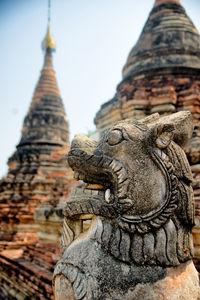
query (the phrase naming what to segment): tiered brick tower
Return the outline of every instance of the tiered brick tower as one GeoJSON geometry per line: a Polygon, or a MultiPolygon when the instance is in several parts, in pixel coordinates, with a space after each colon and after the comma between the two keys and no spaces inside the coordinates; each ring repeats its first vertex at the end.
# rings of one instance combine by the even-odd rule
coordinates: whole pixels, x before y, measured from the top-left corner
{"type": "Polygon", "coordinates": [[[194,133],[187,150],[188,158],[189,159],[194,177],[194,189],[196,205],[196,222],[197,226],[194,229],[195,255],[197,265],[200,258],[200,194],[200,128],[199,130],[200,119],[200,35],[187,15],[179,0],[156,0],[153,8],[145,25],[136,45],[132,49],[123,70],[123,76],[122,80],[118,86],[114,98],[102,105],[96,116],[95,121],[97,129],[100,133],[117,121],[122,119],[131,118],[139,119],[147,115],[157,112],[160,114],[170,114],[177,111],[183,110],[187,110],[191,111],[193,115],[195,128],[194,133]]]}
{"type": "Polygon", "coordinates": [[[69,149],[69,138],[68,123],[57,84],[52,64],[52,53],[55,49],[55,45],[48,26],[47,33],[43,42],[43,48],[45,52],[44,63],[39,80],[35,89],[29,111],[24,120],[21,139],[14,154],[8,161],[9,170],[7,176],[0,181],[0,221],[1,225],[0,234],[0,295],[18,297],[29,297],[30,300],[32,296],[47,299],[53,298],[51,287],[51,273],[54,267],[55,262],[58,257],[58,249],[59,245],[58,238],[62,222],[62,201],[66,201],[72,182],[71,172],[67,164],[66,156],[69,149]],[[38,241],[38,234],[40,238],[38,241]]]}

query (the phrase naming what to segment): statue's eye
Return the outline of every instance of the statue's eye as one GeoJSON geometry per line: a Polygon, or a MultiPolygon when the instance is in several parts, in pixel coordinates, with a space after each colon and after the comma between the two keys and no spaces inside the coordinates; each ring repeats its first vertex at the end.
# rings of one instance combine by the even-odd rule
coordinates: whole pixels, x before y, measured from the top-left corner
{"type": "Polygon", "coordinates": [[[107,140],[108,144],[112,146],[115,145],[116,145],[122,141],[123,137],[122,132],[120,130],[116,129],[114,130],[112,130],[109,134],[107,140]]]}

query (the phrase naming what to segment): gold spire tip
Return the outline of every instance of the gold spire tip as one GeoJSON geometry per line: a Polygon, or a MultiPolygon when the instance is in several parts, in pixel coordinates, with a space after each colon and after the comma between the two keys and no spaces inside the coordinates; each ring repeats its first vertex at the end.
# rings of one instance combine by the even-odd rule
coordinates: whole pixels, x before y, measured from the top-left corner
{"type": "Polygon", "coordinates": [[[50,23],[51,7],[51,0],[48,0],[48,23],[47,32],[44,39],[42,43],[42,49],[45,50],[48,48],[50,48],[52,51],[56,49],[55,43],[51,34],[50,27],[50,23]]]}
{"type": "Polygon", "coordinates": [[[47,30],[47,32],[44,39],[42,43],[42,49],[44,50],[48,48],[52,49],[53,50],[57,49],[56,48],[56,46],[54,40],[50,31],[50,25],[48,25],[47,30]]]}

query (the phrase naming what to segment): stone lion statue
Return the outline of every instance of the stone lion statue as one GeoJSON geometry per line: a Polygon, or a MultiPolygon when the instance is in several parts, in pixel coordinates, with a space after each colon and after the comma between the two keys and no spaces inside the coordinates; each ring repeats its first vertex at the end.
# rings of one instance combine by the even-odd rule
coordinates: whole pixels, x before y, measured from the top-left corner
{"type": "Polygon", "coordinates": [[[139,121],[127,120],[118,122],[105,132],[101,140],[97,142],[82,135],[77,135],[73,140],[67,161],[74,171],[75,178],[84,182],[73,189],[64,209],[64,222],[61,243],[62,257],[55,268],[54,277],[54,290],[56,299],[85,299],[89,300],[106,299],[116,300],[121,299],[171,299],[198,299],[199,289],[198,276],[192,262],[193,248],[191,231],[194,224],[194,209],[193,192],[191,187],[192,175],[183,149],[191,135],[193,130],[193,124],[190,112],[181,112],[165,117],[160,117],[156,114],[139,121]]]}

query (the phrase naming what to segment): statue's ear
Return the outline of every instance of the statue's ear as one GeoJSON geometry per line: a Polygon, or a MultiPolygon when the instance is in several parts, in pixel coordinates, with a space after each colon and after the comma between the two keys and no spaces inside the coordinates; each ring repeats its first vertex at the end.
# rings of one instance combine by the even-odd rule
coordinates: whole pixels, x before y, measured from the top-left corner
{"type": "Polygon", "coordinates": [[[173,139],[174,135],[174,125],[172,124],[156,124],[151,130],[152,136],[155,143],[158,148],[163,149],[167,147],[173,139]]]}

